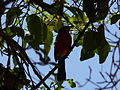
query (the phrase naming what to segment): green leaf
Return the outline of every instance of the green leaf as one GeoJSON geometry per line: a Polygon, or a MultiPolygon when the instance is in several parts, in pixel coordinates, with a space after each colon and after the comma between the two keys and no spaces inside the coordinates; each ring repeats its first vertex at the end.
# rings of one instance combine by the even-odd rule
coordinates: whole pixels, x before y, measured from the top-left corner
{"type": "Polygon", "coordinates": [[[13,55],[12,59],[13,59],[14,66],[17,66],[18,64],[18,63],[15,56],[13,55]]]}
{"type": "Polygon", "coordinates": [[[37,50],[39,49],[39,42],[36,42],[35,38],[33,37],[35,36],[29,35],[27,34],[24,39],[24,43],[30,43],[28,44],[32,46],[31,47],[37,50]]]}
{"type": "Polygon", "coordinates": [[[31,44],[34,49],[38,49],[40,44],[44,44],[47,37],[47,33],[48,29],[46,24],[44,23],[43,19],[40,19],[37,15],[31,14],[33,15],[29,15],[26,20],[27,21],[28,29],[31,35],[32,35],[32,38],[33,42],[32,40],[31,44]],[[35,48],[34,46],[35,44],[35,48]]]}
{"type": "Polygon", "coordinates": [[[47,32],[48,30],[47,26],[44,22],[43,24],[42,27],[43,25],[42,29],[43,35],[42,34],[43,38],[43,42],[45,42],[46,39],[48,34],[47,32]]]}
{"type": "Polygon", "coordinates": [[[70,85],[71,88],[75,88],[76,86],[75,82],[73,82],[73,79],[69,79],[67,80],[69,85],[70,85]]]}
{"type": "MultiPolygon", "coordinates": [[[[77,41],[76,47],[81,46],[79,45],[83,45],[83,38],[82,36],[78,42],[77,41]]],[[[76,33],[73,38],[74,42],[77,38],[78,36],[76,33]]]]}
{"type": "Polygon", "coordinates": [[[47,60],[48,54],[50,50],[52,44],[53,38],[53,34],[50,30],[48,33],[48,35],[45,41],[44,48],[44,53],[45,51],[44,55],[44,59],[47,60]]]}
{"type": "Polygon", "coordinates": [[[100,64],[104,63],[110,51],[110,45],[106,42],[107,43],[103,46],[98,48],[97,50],[99,57],[99,62],[100,64]]]}
{"type": "Polygon", "coordinates": [[[30,44],[32,48],[37,49],[35,50],[39,49],[39,43],[41,43],[41,36],[42,38],[41,33],[41,24],[40,19],[37,15],[33,14],[31,15],[29,15],[26,19],[28,27],[28,29],[30,33],[30,35],[26,36],[27,39],[29,44],[30,44]]]}
{"type": "Polygon", "coordinates": [[[68,21],[74,26],[76,26],[75,22],[74,24],[75,18],[76,17],[71,17],[67,14],[64,14],[64,19],[65,17],[66,21],[68,21]]]}
{"type": "Polygon", "coordinates": [[[46,87],[42,86],[41,88],[40,86],[40,90],[47,90],[46,87]]]}
{"type": "Polygon", "coordinates": [[[62,87],[58,87],[56,88],[54,89],[56,90],[62,90],[62,87]]]}
{"type": "Polygon", "coordinates": [[[53,28],[55,32],[58,32],[59,30],[63,25],[63,23],[61,19],[59,18],[58,17],[55,21],[54,26],[54,28],[53,28]]]}
{"type": "Polygon", "coordinates": [[[98,45],[99,43],[99,47],[97,49],[97,53],[99,56],[99,63],[101,64],[105,62],[106,58],[107,57],[110,50],[110,46],[106,40],[105,37],[104,29],[104,25],[102,24],[98,27],[97,31],[98,29],[97,37],[98,35],[97,40],[98,45]]]}
{"type": "Polygon", "coordinates": [[[11,25],[16,17],[18,17],[21,13],[22,15],[22,10],[20,8],[16,7],[11,7],[13,8],[10,8],[6,15],[6,26],[11,25]]]}
{"type": "Polygon", "coordinates": [[[115,15],[113,16],[112,16],[111,20],[111,24],[115,24],[120,18],[120,15],[115,15]]]}
{"type": "Polygon", "coordinates": [[[16,34],[16,30],[15,32],[12,28],[11,30],[11,27],[7,27],[9,28],[5,28],[4,31],[5,34],[11,37],[14,37],[16,34]]]}
{"type": "Polygon", "coordinates": [[[91,31],[87,31],[84,36],[83,43],[83,47],[87,50],[89,51],[94,50],[98,47],[100,46],[98,45],[96,40],[97,34],[97,32],[93,31],[89,30],[91,31]]]}
{"type": "Polygon", "coordinates": [[[52,81],[50,83],[50,87],[52,87],[55,83],[52,81]]]}
{"type": "Polygon", "coordinates": [[[26,20],[27,22],[28,29],[31,35],[35,35],[35,37],[41,38],[41,30],[40,30],[41,28],[41,24],[40,19],[37,15],[33,14],[31,15],[29,15],[26,20]]]}
{"type": "Polygon", "coordinates": [[[95,53],[94,50],[89,51],[84,48],[82,48],[81,53],[81,55],[80,60],[83,61],[90,58],[94,57],[95,53]]]}
{"type": "Polygon", "coordinates": [[[41,45],[43,42],[44,44],[47,37],[48,33],[48,29],[46,23],[43,23],[45,22],[41,19],[40,18],[41,24],[41,29],[40,27],[41,35],[41,43],[40,41],[41,45]]]}
{"type": "Polygon", "coordinates": [[[15,37],[17,34],[18,37],[22,37],[23,39],[24,35],[24,30],[22,28],[15,26],[10,27],[6,28],[3,30],[5,34],[11,37],[15,37]]]}
{"type": "Polygon", "coordinates": [[[83,20],[84,22],[84,15],[83,11],[76,7],[69,6],[71,7],[66,6],[65,7],[73,13],[79,20],[83,20]]]}
{"type": "MultiPolygon", "coordinates": [[[[60,13],[60,6],[62,6],[58,3],[53,3],[49,9],[48,7],[48,11],[52,14],[56,14],[60,13]]],[[[62,11],[61,13],[63,13],[62,11]]]]}

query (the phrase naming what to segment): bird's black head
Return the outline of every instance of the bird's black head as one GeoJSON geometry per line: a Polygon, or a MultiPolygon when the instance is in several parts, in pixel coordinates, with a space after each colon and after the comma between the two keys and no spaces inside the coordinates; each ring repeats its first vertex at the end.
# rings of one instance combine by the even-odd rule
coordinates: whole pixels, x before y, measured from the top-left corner
{"type": "Polygon", "coordinates": [[[64,32],[65,31],[69,32],[70,30],[73,26],[64,26],[60,28],[59,32],[64,32]]]}

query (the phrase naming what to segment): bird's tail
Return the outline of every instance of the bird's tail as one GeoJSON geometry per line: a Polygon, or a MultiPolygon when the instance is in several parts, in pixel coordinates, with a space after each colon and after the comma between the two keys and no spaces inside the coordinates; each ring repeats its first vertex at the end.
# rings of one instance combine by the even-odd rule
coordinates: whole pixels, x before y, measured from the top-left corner
{"type": "Polygon", "coordinates": [[[60,81],[66,80],[66,76],[65,65],[65,60],[58,60],[58,71],[57,80],[60,81]]]}

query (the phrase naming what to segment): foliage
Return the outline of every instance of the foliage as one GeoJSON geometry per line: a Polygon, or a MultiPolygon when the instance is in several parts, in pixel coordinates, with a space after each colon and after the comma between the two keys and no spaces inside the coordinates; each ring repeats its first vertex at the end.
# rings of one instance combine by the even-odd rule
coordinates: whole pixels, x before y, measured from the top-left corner
{"type": "MultiPolygon", "coordinates": [[[[51,89],[60,90],[63,88],[62,84],[67,81],[71,88],[76,88],[78,83],[76,83],[72,78],[62,82],[58,82],[56,79],[56,75],[55,71],[58,67],[57,68],[57,63],[53,61],[49,58],[49,54],[51,49],[54,42],[54,36],[62,26],[67,25],[74,26],[72,29],[72,34],[74,42],[72,46],[68,53],[63,59],[66,59],[69,54],[70,54],[74,47],[82,46],[82,49],[80,53],[80,61],[84,61],[89,59],[93,57],[97,54],[99,57],[99,63],[102,64],[105,62],[108,55],[113,47],[113,58],[117,47],[119,51],[119,42],[120,44],[119,38],[116,34],[112,34],[109,30],[106,25],[114,24],[118,25],[118,21],[120,29],[120,23],[119,18],[120,20],[119,0],[69,0],[71,1],[63,0],[53,0],[53,3],[49,4],[43,0],[0,0],[0,22],[1,20],[0,27],[0,50],[1,56],[6,60],[1,60],[7,62],[7,65],[3,63],[0,63],[0,90],[8,90],[8,86],[10,90],[18,90],[22,88],[25,88],[33,90],[39,88],[42,90],[51,89]],[[52,65],[55,67],[49,71],[45,71],[49,73],[42,79],[41,71],[36,67],[39,65],[52,65]],[[119,40],[113,43],[110,39],[106,38],[105,33],[106,31],[119,40]],[[38,58],[34,58],[36,61],[31,60],[28,51],[32,50],[38,58]],[[50,79],[51,83],[47,85],[45,82],[45,80],[49,79],[50,75],[54,75],[54,78],[50,79]],[[39,83],[31,73],[33,71],[39,81],[39,83]],[[115,43],[117,45],[112,45],[115,43]],[[40,85],[43,84],[43,86],[40,85]]],[[[103,88],[99,86],[99,90],[110,88],[117,88],[116,85],[120,82],[120,78],[116,76],[120,68],[120,61],[112,60],[110,73],[107,74],[111,81],[111,82],[107,81],[102,73],[100,73],[105,81],[101,83],[114,84],[110,87],[109,85],[103,88]],[[113,74],[112,70],[114,70],[113,66],[118,67],[115,71],[117,72],[113,74]]],[[[90,77],[86,82],[92,82],[90,77]]],[[[90,68],[90,76],[92,71],[90,68]]]]}

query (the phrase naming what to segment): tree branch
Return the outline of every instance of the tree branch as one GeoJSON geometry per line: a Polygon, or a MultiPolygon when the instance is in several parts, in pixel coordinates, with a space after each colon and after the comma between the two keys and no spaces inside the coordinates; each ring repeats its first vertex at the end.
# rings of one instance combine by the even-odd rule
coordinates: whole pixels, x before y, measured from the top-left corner
{"type": "MultiPolygon", "coordinates": [[[[19,52],[19,54],[18,54],[21,59],[25,61],[24,62],[26,65],[27,67],[29,63],[30,64],[34,72],[39,78],[41,80],[42,80],[42,76],[38,73],[35,66],[33,65],[25,51],[26,50],[22,48],[17,42],[12,39],[10,38],[12,37],[7,36],[3,33],[1,27],[0,30],[0,36],[4,38],[3,39],[7,42],[6,43],[10,45],[11,49],[18,50],[19,52]],[[27,60],[28,63],[26,63],[27,60]]],[[[47,85],[47,83],[46,85],[44,81],[43,84],[48,90],[50,90],[50,89],[47,85]]]]}
{"type": "MultiPolygon", "coordinates": [[[[59,58],[63,60],[64,59],[65,60],[71,52],[76,45],[77,43],[84,34],[86,29],[87,29],[90,23],[89,21],[85,26],[83,30],[81,31],[83,32],[79,32],[77,39],[75,41],[67,54],[62,58],[59,58]]],[[[42,80],[35,86],[30,90],[35,90],[36,89],[44,82],[45,82],[46,79],[49,78],[50,75],[54,73],[54,71],[59,67],[55,66],[42,80]]]]}
{"type": "Polygon", "coordinates": [[[55,14],[51,12],[51,5],[50,5],[46,3],[42,1],[44,0],[29,0],[32,2],[36,4],[37,5],[38,5],[44,9],[46,9],[44,10],[51,14],[55,14]]]}

